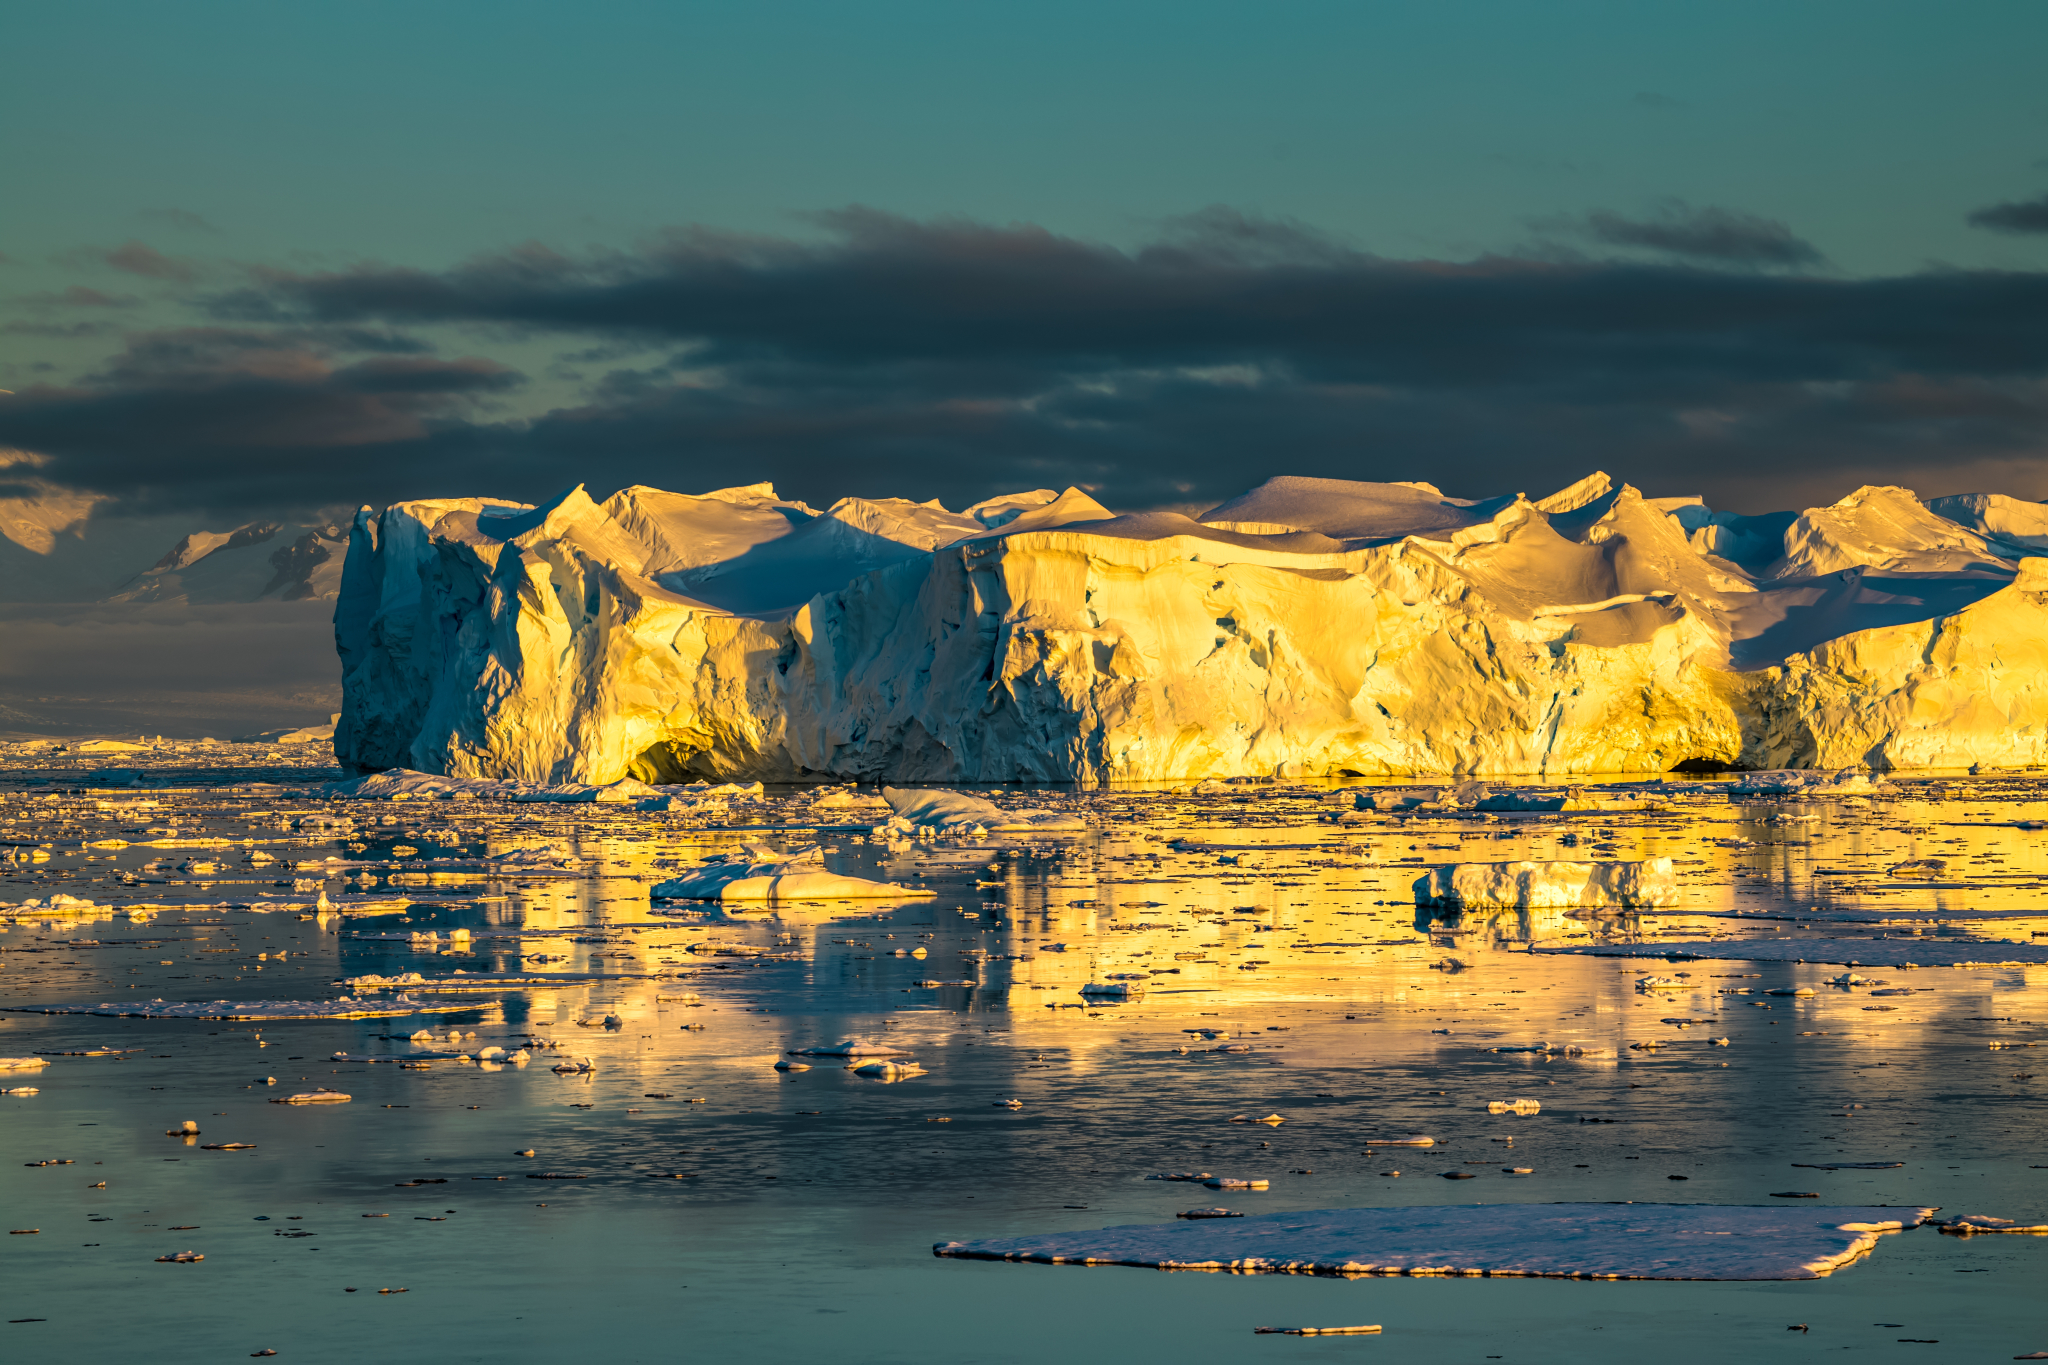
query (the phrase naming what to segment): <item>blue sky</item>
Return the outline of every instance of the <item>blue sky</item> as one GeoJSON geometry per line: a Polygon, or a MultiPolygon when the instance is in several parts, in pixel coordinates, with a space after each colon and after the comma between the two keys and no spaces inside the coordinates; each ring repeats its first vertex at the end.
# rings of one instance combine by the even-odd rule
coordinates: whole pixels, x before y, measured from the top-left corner
{"type": "MultiPolygon", "coordinates": [[[[1085,482],[1128,504],[1217,500],[1273,472],[1432,479],[1472,496],[1568,478],[1598,462],[1661,492],[1706,490],[1758,510],[1874,482],[1976,481],[2042,497],[2048,330],[2032,304],[2048,264],[2048,232],[1972,226],[1971,213],[2048,196],[2048,8],[2033,4],[1389,4],[159,5],[18,5],[9,20],[7,207],[0,235],[0,441],[36,453],[40,479],[127,507],[203,512],[462,492],[541,497],[566,480],[699,487],[776,476],[801,492],[966,497],[1021,483],[1085,482]],[[1525,363],[1544,321],[1514,314],[1525,361],[1411,372],[1396,333],[1329,367],[1274,326],[1267,300],[1192,350],[1217,272],[1182,268],[1144,286],[1152,327],[1101,356],[1089,340],[1128,321],[1062,305],[1071,333],[1021,359],[988,337],[1037,325],[1014,290],[963,331],[983,281],[1044,238],[1133,262],[1166,243],[1273,282],[1295,310],[1391,263],[1408,279],[1505,260],[1514,291],[1553,268],[1581,284],[1537,302],[1580,350],[1584,309],[1683,290],[1686,336],[1639,336],[1569,376],[1525,363]],[[905,291],[944,287],[949,318],[916,344],[897,335],[886,375],[847,338],[884,274],[905,291]],[[743,277],[787,327],[700,322],[708,279],[743,277]],[[1060,421],[988,434],[934,416],[1061,405],[1060,421]],[[620,310],[563,309],[561,291],[602,286],[620,310]],[[1825,313],[1786,360],[1785,310],[1825,313]],[[1716,331],[1717,284],[1744,318],[1716,331]],[[1627,356],[1685,354],[1648,376],[1627,356]],[[1858,332],[1910,339],[1869,355],[1858,332]],[[318,451],[319,477],[277,476],[318,451]],[[917,271],[971,256],[939,285],[917,271]],[[487,265],[487,301],[458,274],[487,265]]],[[[1475,274],[1420,316],[1500,312],[1475,274]]],[[[1445,355],[1489,354],[1498,331],[1429,339],[1445,355]]]]}

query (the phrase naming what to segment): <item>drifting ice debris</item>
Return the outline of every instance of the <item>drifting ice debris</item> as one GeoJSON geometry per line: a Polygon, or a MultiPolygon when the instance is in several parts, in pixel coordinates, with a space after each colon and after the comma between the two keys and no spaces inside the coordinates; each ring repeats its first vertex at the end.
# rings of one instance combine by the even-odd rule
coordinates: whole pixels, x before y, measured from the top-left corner
{"type": "Polygon", "coordinates": [[[1262,1178],[1242,1178],[1212,1177],[1201,1182],[1206,1188],[1219,1189],[1260,1190],[1269,1188],[1270,1181],[1262,1178]]]}
{"type": "Polygon", "coordinates": [[[0,1070],[15,1070],[40,1068],[50,1064],[47,1058],[36,1056],[27,1057],[0,1057],[0,1070]]]}
{"type": "Polygon", "coordinates": [[[759,901],[930,898],[937,892],[826,872],[822,850],[814,848],[795,855],[781,855],[753,843],[737,854],[716,855],[681,877],[657,883],[649,892],[655,898],[736,901],[759,901]]]}
{"type": "Polygon", "coordinates": [[[559,1062],[550,1069],[559,1074],[586,1074],[594,1072],[597,1068],[593,1060],[587,1056],[559,1062]]]}
{"type": "Polygon", "coordinates": [[[862,1057],[897,1057],[909,1055],[908,1051],[885,1044],[876,1044],[853,1038],[848,1038],[827,1047],[792,1050],[787,1055],[794,1056],[837,1057],[847,1058],[862,1057]]]}
{"type": "Polygon", "coordinates": [[[1626,908],[1673,905],[1678,902],[1678,890],[1670,858],[1628,862],[1520,862],[1456,864],[1433,869],[1413,883],[1415,905],[1428,908],[1626,908]]]}
{"type": "Polygon", "coordinates": [[[1618,1279],[1793,1280],[1823,1277],[1869,1253],[1883,1234],[1920,1226],[1935,1210],[1925,1207],[1786,1208],[1706,1205],[1565,1203],[1346,1209],[1278,1213],[1231,1220],[1186,1221],[935,1245],[936,1256],[1252,1272],[1519,1276],[1618,1279]]]}
{"type": "Polygon", "coordinates": [[[1796,794],[1816,796],[1867,795],[1889,789],[1883,779],[1866,772],[1849,769],[1833,772],[1799,769],[1746,772],[1727,787],[1731,795],[1785,795],[1796,794]]]}
{"type": "Polygon", "coordinates": [[[316,1104],[345,1103],[350,1101],[352,1097],[348,1094],[335,1091],[323,1087],[309,1092],[271,1098],[270,1102],[284,1104],[316,1104]]]}
{"type": "Polygon", "coordinates": [[[1492,1113],[1513,1113],[1519,1115],[1534,1115],[1541,1111],[1541,1101],[1529,1099],[1512,1099],[1501,1101],[1495,1101],[1487,1103],[1487,1112],[1492,1113]]]}
{"type": "Polygon", "coordinates": [[[1179,1219],[1191,1219],[1241,1218],[1244,1214],[1220,1207],[1192,1209],[1177,1213],[1175,1217],[1179,1219]]]}
{"type": "Polygon", "coordinates": [[[1411,1146],[1424,1147],[1435,1145],[1436,1139],[1431,1136],[1417,1134],[1403,1137],[1366,1138],[1364,1143],[1369,1146],[1378,1145],[1411,1146]]]}
{"type": "Polygon", "coordinates": [[[1324,1328],[1304,1327],[1287,1328],[1271,1327],[1257,1327],[1253,1329],[1255,1334],[1280,1334],[1304,1336],[1344,1335],[1367,1334],[1380,1334],[1383,1328],[1379,1325],[1352,1326],[1324,1328]]]}
{"type": "Polygon", "coordinates": [[[1078,815],[1042,810],[1006,810],[985,800],[954,791],[931,789],[899,789],[884,787],[881,793],[895,813],[890,825],[907,831],[920,828],[944,831],[1027,832],[1041,830],[1079,830],[1087,828],[1087,821],[1078,815]]]}
{"type": "Polygon", "coordinates": [[[866,1078],[889,1082],[909,1079],[926,1074],[925,1069],[913,1061],[873,1061],[852,1068],[854,1074],[866,1078]]]}
{"type": "Polygon", "coordinates": [[[1010,1098],[993,1101],[993,1107],[1000,1107],[1015,1110],[1021,1109],[1025,1104],[1021,1099],[1010,1098]]]}
{"type": "Polygon", "coordinates": [[[1092,982],[1080,988],[1080,993],[1085,996],[1113,999],[1124,999],[1144,994],[1144,987],[1134,982],[1092,982]]]}
{"type": "Polygon", "coordinates": [[[160,1263],[193,1263],[204,1260],[204,1254],[188,1250],[154,1258],[160,1263]]]}
{"type": "Polygon", "coordinates": [[[808,1064],[789,1061],[785,1058],[774,1062],[774,1069],[787,1072],[806,1071],[812,1068],[808,1064]]]}
{"type": "Polygon", "coordinates": [[[2048,1223],[2024,1225],[2011,1220],[1982,1215],[1960,1215],[1935,1223],[1937,1230],[1946,1234],[1964,1236],[1985,1233],[2048,1234],[2048,1223]]]}

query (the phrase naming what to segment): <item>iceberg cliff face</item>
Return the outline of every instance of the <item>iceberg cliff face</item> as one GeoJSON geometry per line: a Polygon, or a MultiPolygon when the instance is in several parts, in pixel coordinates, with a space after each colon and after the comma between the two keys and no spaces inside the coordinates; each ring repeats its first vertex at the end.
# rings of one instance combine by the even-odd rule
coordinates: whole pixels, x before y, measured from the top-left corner
{"type": "Polygon", "coordinates": [[[632,487],[599,504],[578,489],[541,508],[476,499],[411,502],[357,514],[335,614],[346,696],[335,751],[350,764],[548,783],[828,775],[900,781],[1105,781],[1255,774],[1570,773],[1664,770],[1690,760],[1763,768],[2041,763],[2048,758],[2048,566],[2048,508],[1990,494],[1925,503],[1903,488],[1865,488],[1834,507],[1774,518],[1713,514],[1695,499],[1648,499],[1597,474],[1545,499],[1450,500],[1428,485],[1278,478],[1196,520],[1171,513],[1115,515],[1078,491],[1022,493],[954,513],[933,504],[847,498],[821,513],[758,485],[694,497],[632,487]]]}

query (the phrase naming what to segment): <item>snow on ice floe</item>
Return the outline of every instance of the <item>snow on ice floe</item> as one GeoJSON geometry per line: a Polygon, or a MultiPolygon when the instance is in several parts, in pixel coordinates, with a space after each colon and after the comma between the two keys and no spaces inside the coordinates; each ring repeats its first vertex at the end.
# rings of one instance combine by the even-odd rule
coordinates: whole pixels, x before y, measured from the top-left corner
{"type": "Polygon", "coordinates": [[[750,844],[739,852],[715,856],[681,876],[655,884],[649,891],[654,898],[735,901],[768,901],[929,898],[937,894],[933,891],[828,872],[824,866],[822,849],[811,849],[794,855],[777,853],[761,845],[750,844]]]}
{"type": "Polygon", "coordinates": [[[1691,759],[1750,769],[2006,765],[2048,761],[2048,688],[2010,685],[2048,666],[2013,655],[2010,642],[2048,634],[2048,568],[2037,505],[1989,494],[1923,501],[1901,488],[1863,488],[1831,507],[1765,517],[1714,513],[1695,498],[1648,498],[1597,473],[1551,495],[1453,499],[1426,485],[1279,478],[1198,518],[1162,513],[1116,515],[1077,490],[1039,490],[959,513],[903,500],[845,499],[820,513],[760,485],[690,496],[632,487],[599,504],[578,488],[542,507],[510,509],[480,498],[403,503],[356,517],[335,616],[345,689],[335,752],[354,766],[519,781],[533,800],[588,800],[620,779],[894,777],[936,782],[1181,780],[1240,775],[1551,774],[1665,770],[1691,759]]]}
{"type": "Polygon", "coordinates": [[[0,1057],[0,1070],[20,1070],[40,1068],[50,1064],[47,1058],[32,1056],[26,1057],[0,1057]]]}
{"type": "Polygon", "coordinates": [[[1252,1272],[1515,1276],[1624,1279],[1795,1280],[1822,1277],[1868,1254],[1882,1234],[1920,1226],[1936,1210],[1923,1207],[1768,1207],[1699,1205],[1562,1203],[1323,1210],[1272,1214],[1229,1220],[1199,1220],[938,1244],[934,1254],[951,1257],[1252,1272]]]}
{"type": "Polygon", "coordinates": [[[1042,830],[1078,830],[1087,828],[1087,821],[1078,815],[1054,811],[1000,808],[989,801],[956,791],[928,789],[900,789],[885,787],[881,793],[895,814],[890,826],[906,831],[926,829],[950,832],[1026,832],[1042,830]]]}
{"type": "Polygon", "coordinates": [[[1463,863],[1434,868],[1412,885],[1416,906],[1436,908],[1602,908],[1626,908],[1673,905],[1680,898],[1671,859],[1667,857],[1640,861],[1463,863]]]}
{"type": "Polygon", "coordinates": [[[350,1019],[458,1012],[476,1009],[480,1002],[431,1003],[400,996],[377,1000],[349,997],[324,1001],[289,1001],[285,1000],[184,1002],[165,1000],[60,1004],[0,1007],[11,1012],[94,1015],[112,1017],[214,1020],[293,1019],[350,1019]]]}

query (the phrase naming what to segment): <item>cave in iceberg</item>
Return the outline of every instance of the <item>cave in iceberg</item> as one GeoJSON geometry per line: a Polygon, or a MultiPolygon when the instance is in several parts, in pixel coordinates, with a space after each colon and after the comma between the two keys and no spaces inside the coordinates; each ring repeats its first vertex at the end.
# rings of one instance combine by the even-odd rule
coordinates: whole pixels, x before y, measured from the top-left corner
{"type": "Polygon", "coordinates": [[[1711,511],[1695,498],[1648,498],[1597,473],[1549,497],[1449,498],[1430,485],[1279,477],[1202,515],[1112,512],[1076,488],[995,498],[955,514],[934,503],[846,498],[819,512],[762,484],[691,496],[632,486],[599,503],[577,487],[539,508],[481,498],[405,502],[355,517],[335,616],[345,695],[335,752],[348,765],[549,783],[831,776],[903,782],[1104,782],[1239,776],[1599,774],[1709,767],[1889,769],[2048,762],[2048,558],[2048,506],[1990,493],[1923,501],[1904,488],[1866,487],[1830,507],[1754,517],[1711,511]]]}

